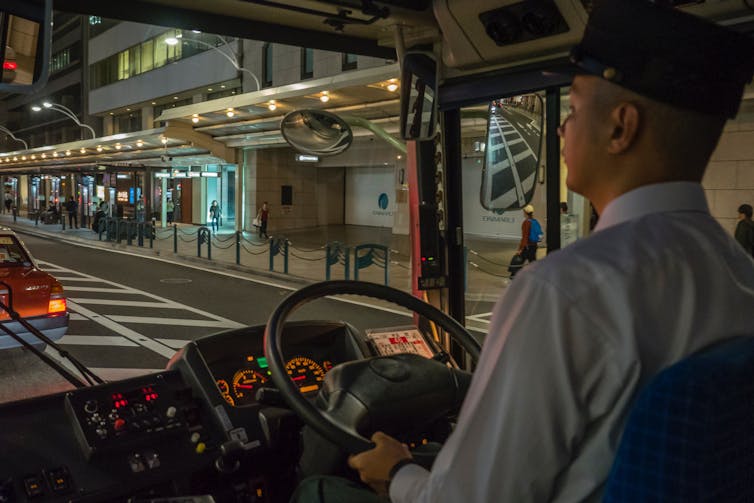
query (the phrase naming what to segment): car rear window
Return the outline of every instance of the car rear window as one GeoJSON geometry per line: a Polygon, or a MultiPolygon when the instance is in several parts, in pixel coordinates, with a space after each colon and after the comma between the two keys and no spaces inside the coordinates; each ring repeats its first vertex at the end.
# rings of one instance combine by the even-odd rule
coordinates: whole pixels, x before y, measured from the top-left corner
{"type": "Polygon", "coordinates": [[[32,264],[30,259],[18,241],[13,236],[0,236],[0,266],[28,266],[32,264]]]}

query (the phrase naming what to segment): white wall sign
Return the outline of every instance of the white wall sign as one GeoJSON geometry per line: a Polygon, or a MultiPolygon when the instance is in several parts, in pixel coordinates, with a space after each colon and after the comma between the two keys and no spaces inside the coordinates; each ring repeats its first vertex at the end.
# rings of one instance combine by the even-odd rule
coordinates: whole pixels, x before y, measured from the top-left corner
{"type": "Polygon", "coordinates": [[[396,209],[395,198],[395,175],[393,166],[381,166],[377,167],[352,167],[346,169],[346,196],[345,221],[346,225],[358,225],[388,227],[392,227],[394,215],[396,209]]]}

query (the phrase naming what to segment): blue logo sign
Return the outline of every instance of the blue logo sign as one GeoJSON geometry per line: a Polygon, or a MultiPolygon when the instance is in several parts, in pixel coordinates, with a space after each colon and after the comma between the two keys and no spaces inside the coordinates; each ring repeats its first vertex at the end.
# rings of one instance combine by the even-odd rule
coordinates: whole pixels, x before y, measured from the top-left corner
{"type": "Polygon", "coordinates": [[[385,210],[387,209],[389,202],[388,195],[385,193],[381,193],[378,199],[378,205],[380,209],[385,210]]]}

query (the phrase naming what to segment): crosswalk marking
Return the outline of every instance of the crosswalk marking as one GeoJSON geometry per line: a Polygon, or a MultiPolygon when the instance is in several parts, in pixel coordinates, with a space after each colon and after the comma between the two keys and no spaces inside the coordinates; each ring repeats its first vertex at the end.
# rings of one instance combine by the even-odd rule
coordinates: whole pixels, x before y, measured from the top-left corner
{"type": "Polygon", "coordinates": [[[137,307],[156,308],[182,308],[180,304],[168,302],[164,303],[141,301],[119,300],[92,298],[75,298],[69,297],[69,300],[78,303],[76,304],[119,306],[137,307]]]}
{"type": "Polygon", "coordinates": [[[490,323],[492,315],[492,311],[487,313],[481,313],[474,315],[466,316],[467,321],[468,320],[475,321],[488,324],[490,323]]]}
{"type": "Polygon", "coordinates": [[[180,349],[182,348],[191,341],[185,340],[173,339],[157,338],[158,341],[166,345],[175,349],[180,349]]]}
{"type": "Polygon", "coordinates": [[[86,287],[72,286],[70,287],[64,287],[66,292],[87,292],[110,293],[132,293],[137,291],[125,288],[112,288],[90,287],[86,287]]]}
{"type": "Polygon", "coordinates": [[[112,320],[105,316],[87,309],[73,302],[69,302],[69,306],[76,311],[93,321],[128,339],[169,359],[176,351],[160,343],[155,340],[143,335],[112,320]]]}
{"type": "Polygon", "coordinates": [[[70,335],[66,335],[58,341],[58,344],[73,345],[111,346],[138,347],[139,345],[121,336],[92,336],[70,335]]]}
{"type": "Polygon", "coordinates": [[[176,318],[134,316],[112,315],[106,314],[105,316],[114,321],[121,323],[146,324],[181,326],[209,327],[224,328],[230,328],[226,323],[221,321],[207,320],[176,318]]]}
{"type": "Polygon", "coordinates": [[[80,314],[73,312],[69,312],[69,317],[70,321],[83,321],[87,320],[87,318],[80,314]]]}

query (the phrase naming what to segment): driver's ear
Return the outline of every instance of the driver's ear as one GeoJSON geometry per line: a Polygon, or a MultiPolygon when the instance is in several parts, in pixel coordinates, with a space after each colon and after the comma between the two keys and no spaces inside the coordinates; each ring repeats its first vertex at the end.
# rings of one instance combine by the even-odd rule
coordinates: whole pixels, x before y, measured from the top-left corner
{"type": "Polygon", "coordinates": [[[608,153],[613,154],[620,154],[626,151],[632,147],[636,141],[641,121],[641,114],[637,104],[629,102],[622,102],[615,106],[612,110],[608,118],[608,124],[611,129],[608,144],[608,153]]]}

